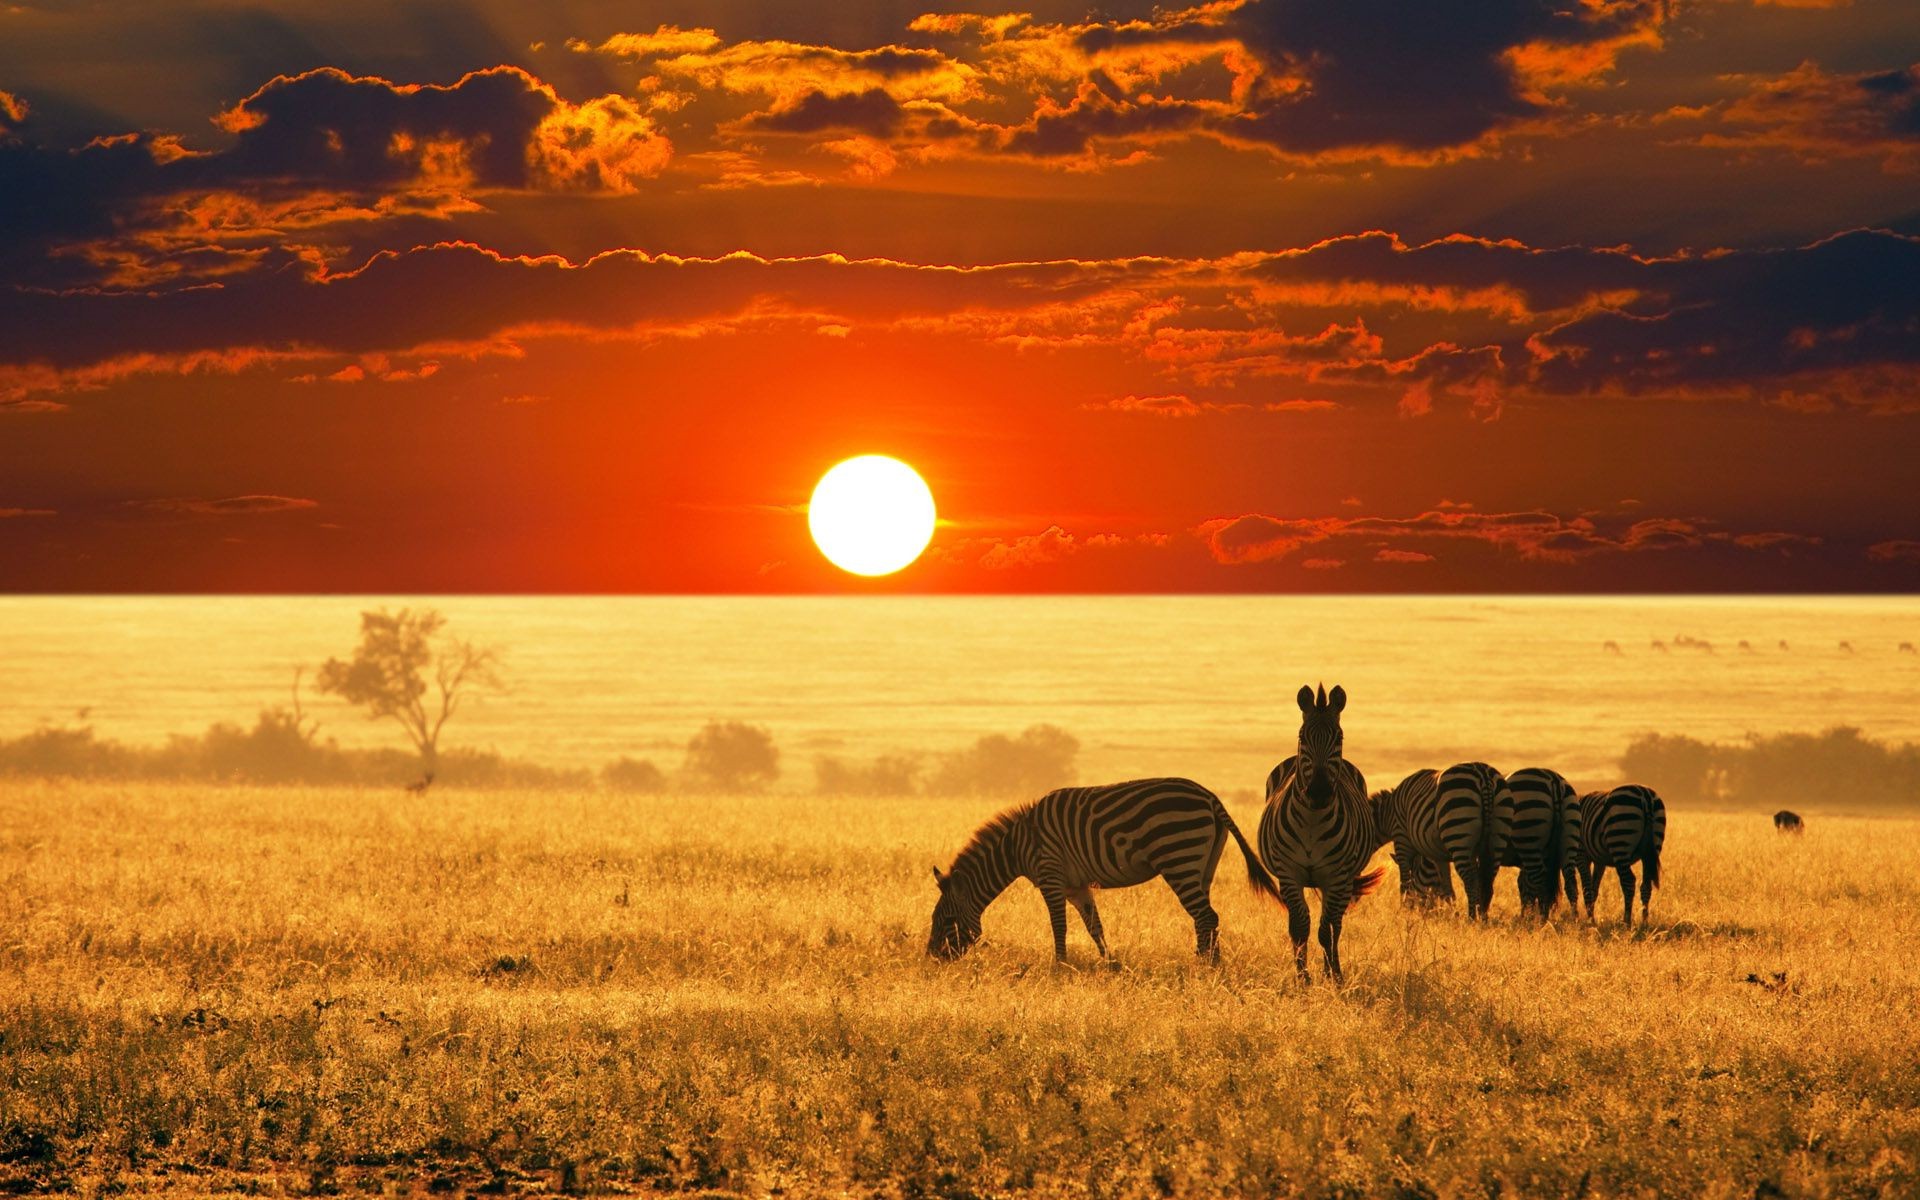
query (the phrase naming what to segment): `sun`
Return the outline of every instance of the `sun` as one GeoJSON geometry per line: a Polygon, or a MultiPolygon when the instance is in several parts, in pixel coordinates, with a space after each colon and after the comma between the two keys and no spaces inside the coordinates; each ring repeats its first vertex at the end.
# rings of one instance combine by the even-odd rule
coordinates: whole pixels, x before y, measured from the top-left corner
{"type": "Polygon", "coordinates": [[[838,568],[864,577],[896,573],[917,559],[930,541],[935,525],[936,511],[932,493],[918,473],[905,462],[883,455],[865,455],[842,461],[827,471],[813,490],[808,512],[810,532],[823,555],[838,568]]]}

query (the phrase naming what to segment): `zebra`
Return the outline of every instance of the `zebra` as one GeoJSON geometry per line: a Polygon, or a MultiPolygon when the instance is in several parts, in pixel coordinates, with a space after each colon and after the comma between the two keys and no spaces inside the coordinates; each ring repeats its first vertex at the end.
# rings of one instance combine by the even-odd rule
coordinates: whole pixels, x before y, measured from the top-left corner
{"type": "MultiPolygon", "coordinates": [[[[1542,921],[1548,920],[1559,898],[1563,871],[1570,874],[1578,860],[1578,810],[1575,790],[1560,774],[1547,768],[1522,768],[1507,777],[1513,812],[1511,835],[1499,865],[1520,867],[1519,890],[1524,910],[1536,912],[1542,921]]],[[[1570,903],[1577,898],[1577,893],[1569,891],[1570,903]]]]}
{"type": "Polygon", "coordinates": [[[1456,764],[1440,773],[1436,785],[1437,823],[1445,838],[1452,863],[1459,870],[1467,897],[1469,919],[1487,919],[1495,880],[1513,828],[1513,796],[1503,775],[1488,764],[1476,761],[1456,764]]]}
{"type": "Polygon", "coordinates": [[[1451,856],[1439,828],[1435,806],[1438,773],[1430,768],[1413,772],[1392,789],[1372,793],[1369,800],[1380,836],[1393,845],[1393,858],[1399,871],[1403,904],[1412,907],[1424,907],[1454,898],[1450,865],[1451,856]]]}
{"type": "Polygon", "coordinates": [[[1395,861],[1401,868],[1403,901],[1423,903],[1452,898],[1451,870],[1457,869],[1468,898],[1470,920],[1486,916],[1493,882],[1512,828],[1513,801],[1503,776],[1485,763],[1461,763],[1440,772],[1429,768],[1413,772],[1387,793],[1376,793],[1372,805],[1383,838],[1393,841],[1395,861]]]}
{"type": "Polygon", "coordinates": [[[945,872],[933,867],[940,894],[933,910],[927,953],[950,960],[963,954],[980,938],[982,913],[1016,878],[1026,877],[1040,889],[1051,923],[1056,960],[1066,960],[1066,905],[1071,902],[1104,959],[1110,955],[1093,890],[1134,886],[1163,876],[1193,920],[1199,954],[1218,960],[1218,918],[1210,903],[1210,887],[1228,834],[1240,845],[1252,887],[1278,901],[1279,890],[1215,793],[1185,778],[1154,778],[1100,786],[1059,789],[995,816],[981,826],[945,872]]]}
{"type": "Polygon", "coordinates": [[[1641,785],[1624,785],[1608,791],[1591,791],[1580,797],[1582,861],[1580,868],[1582,891],[1588,918],[1593,918],[1598,884],[1610,867],[1617,871],[1624,897],[1623,923],[1631,929],[1636,863],[1645,870],[1640,882],[1641,920],[1645,924],[1652,890],[1660,886],[1660,858],[1665,836],[1666,813],[1663,801],[1652,789],[1641,785]]]}
{"type": "Polygon", "coordinates": [[[1340,716],[1348,697],[1338,684],[1330,691],[1303,686],[1296,699],[1303,715],[1296,753],[1274,768],[1267,778],[1267,803],[1258,831],[1259,855],[1276,880],[1287,911],[1297,973],[1303,982],[1309,978],[1306,965],[1310,916],[1303,889],[1317,888],[1322,896],[1319,936],[1329,977],[1340,983],[1339,937],[1344,914],[1351,901],[1377,888],[1385,869],[1366,870],[1369,860],[1386,840],[1376,824],[1362,773],[1344,759],[1340,716]]]}
{"type": "Polygon", "coordinates": [[[1798,814],[1788,810],[1781,810],[1774,815],[1773,820],[1777,832],[1782,833],[1802,834],[1804,830],[1804,821],[1798,814]]]}

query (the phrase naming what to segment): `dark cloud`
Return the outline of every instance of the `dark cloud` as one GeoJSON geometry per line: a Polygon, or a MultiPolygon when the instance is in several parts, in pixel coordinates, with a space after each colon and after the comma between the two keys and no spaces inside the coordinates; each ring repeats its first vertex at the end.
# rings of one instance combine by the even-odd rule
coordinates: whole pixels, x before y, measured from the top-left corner
{"type": "Polygon", "coordinates": [[[815,133],[831,129],[853,130],[877,137],[886,137],[898,131],[903,119],[902,105],[887,90],[877,87],[860,92],[832,94],[815,89],[806,93],[793,103],[780,108],[752,115],[742,123],[744,128],[763,131],[789,133],[815,133]]]}

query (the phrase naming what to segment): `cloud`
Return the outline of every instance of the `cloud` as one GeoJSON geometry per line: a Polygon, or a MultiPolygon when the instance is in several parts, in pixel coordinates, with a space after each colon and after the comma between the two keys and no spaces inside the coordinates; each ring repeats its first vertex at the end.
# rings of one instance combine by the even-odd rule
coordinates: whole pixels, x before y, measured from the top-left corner
{"type": "Polygon", "coordinates": [[[44,508],[0,507],[0,519],[42,518],[56,516],[56,510],[44,508]]]}
{"type": "Polygon", "coordinates": [[[629,192],[671,160],[671,144],[632,100],[613,94],[574,104],[522,68],[503,66],[467,73],[451,85],[409,84],[327,68],[276,77],[214,118],[232,141],[218,151],[189,151],[177,137],[142,132],[95,140],[73,150],[52,149],[22,137],[0,138],[0,261],[27,259],[63,242],[116,235],[128,246],[160,251],[180,240],[203,252],[232,242],[239,211],[241,244],[280,243],[290,211],[304,224],[443,213],[463,207],[456,198],[470,192],[513,191],[629,192]]]}
{"type": "Polygon", "coordinates": [[[318,503],[310,499],[264,494],[248,494],[218,499],[179,497],[159,498],[126,502],[128,507],[156,513],[198,516],[253,515],[313,509],[318,507],[318,503]]]}
{"type": "Polygon", "coordinates": [[[1072,535],[1055,525],[1036,535],[1024,536],[990,545],[978,558],[978,565],[987,570],[1004,570],[1029,567],[1057,562],[1078,552],[1081,548],[1072,535]]]}
{"type": "Polygon", "coordinates": [[[1920,563],[1920,540],[1896,539],[1874,543],[1867,548],[1866,555],[1870,561],[1881,563],[1920,563]]]}
{"type": "Polygon", "coordinates": [[[1920,402],[1920,239],[1859,229],[1805,246],[1641,257],[1620,249],[1542,248],[1456,236],[1413,246],[1383,232],[1333,239],[1296,250],[1199,258],[1066,259],[953,267],[871,258],[653,255],[622,249],[584,259],[505,255],[462,242],[380,253],[352,270],[335,270],[297,250],[268,250],[212,287],[140,293],[11,289],[0,293],[0,395],[17,400],[99,385],[143,371],[236,370],[300,361],[322,376],[378,352],[406,365],[515,352],[524,338],[690,336],[755,328],[885,330],[1023,350],[1110,351],[1146,370],[1163,391],[1142,389],[1105,404],[1114,411],[1175,416],[1234,409],[1241,401],[1195,400],[1188,387],[1231,388],[1270,378],[1397,406],[1408,416],[1451,411],[1494,420],[1513,397],[1644,395],[1773,403],[1813,396],[1826,404],[1888,411],[1920,402]],[[1430,311],[1472,322],[1485,340],[1434,339],[1430,311]]]}
{"type": "Polygon", "coordinates": [[[1373,563],[1414,564],[1438,560],[1434,549],[1449,542],[1480,543],[1523,560],[1567,565],[1596,555],[1642,553],[1699,548],[1711,542],[1750,551],[1819,544],[1819,538],[1787,533],[1736,534],[1710,529],[1697,519],[1653,518],[1604,525],[1587,516],[1565,517],[1542,511],[1481,513],[1457,506],[1409,517],[1346,517],[1280,518],[1257,513],[1205,521],[1192,531],[1218,564],[1240,566],[1283,559],[1307,547],[1334,547],[1353,539],[1374,546],[1373,563]]]}
{"type": "Polygon", "coordinates": [[[1884,71],[1832,75],[1810,61],[1781,77],[1744,77],[1749,89],[1737,98],[1699,108],[1671,110],[1664,119],[1682,125],[1705,122],[1710,128],[1694,137],[1696,144],[1745,150],[1775,149],[1812,162],[1859,156],[1879,158],[1887,170],[1905,173],[1920,171],[1920,64],[1884,71]]]}

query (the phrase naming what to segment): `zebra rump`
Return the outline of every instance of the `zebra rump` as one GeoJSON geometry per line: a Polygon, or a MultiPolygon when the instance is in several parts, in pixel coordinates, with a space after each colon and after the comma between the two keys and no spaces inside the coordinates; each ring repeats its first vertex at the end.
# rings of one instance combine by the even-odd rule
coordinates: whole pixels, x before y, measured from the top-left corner
{"type": "Polygon", "coordinates": [[[1573,788],[1558,772],[1545,768],[1523,768],[1506,777],[1514,811],[1507,851],[1501,856],[1501,864],[1521,868],[1520,889],[1523,906],[1536,911],[1544,921],[1558,902],[1563,871],[1578,860],[1578,808],[1573,788]]]}
{"type": "Polygon", "coordinates": [[[1457,764],[1440,773],[1437,783],[1438,824],[1454,865],[1460,870],[1467,895],[1470,919],[1486,917],[1499,866],[1513,831],[1513,798],[1504,775],[1483,761],[1457,764]]]}

